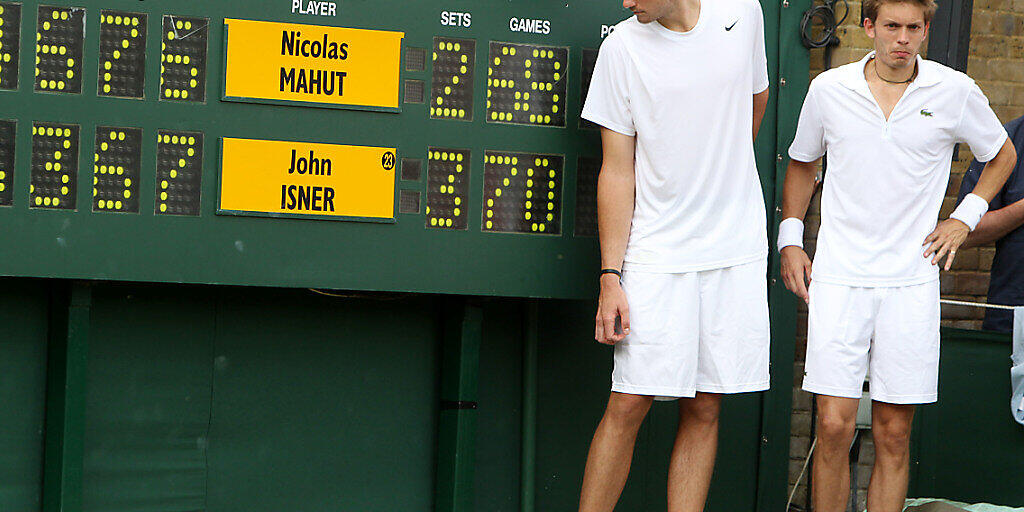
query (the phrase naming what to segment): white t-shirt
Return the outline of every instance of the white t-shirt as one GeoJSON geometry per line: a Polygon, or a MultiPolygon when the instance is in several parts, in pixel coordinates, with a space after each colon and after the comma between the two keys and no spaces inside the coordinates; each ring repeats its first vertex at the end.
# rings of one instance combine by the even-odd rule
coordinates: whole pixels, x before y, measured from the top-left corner
{"type": "Polygon", "coordinates": [[[904,286],[928,282],[938,278],[939,267],[923,256],[925,238],[934,230],[948,183],[954,143],[966,142],[980,162],[994,159],[1008,135],[989,106],[987,98],[969,76],[918,56],[918,74],[896,105],[887,122],[870,90],[863,71],[873,52],[860,61],[824,72],[812,81],[801,112],[795,138],[788,152],[792,159],[805,162],[814,161],[828,151],[828,162],[821,202],[821,222],[811,279],[836,284],[865,287],[904,286]]]}
{"type": "Polygon", "coordinates": [[[582,117],[614,131],[636,137],[635,170],[636,182],[635,203],[624,268],[635,271],[681,273],[728,267],[754,261],[767,256],[766,218],[763,194],[755,164],[752,139],[753,95],[768,88],[762,12],[757,0],[703,0],[697,25],[686,33],[674,32],[656,21],[642,25],[634,16],[618,24],[601,46],[582,117]]]}

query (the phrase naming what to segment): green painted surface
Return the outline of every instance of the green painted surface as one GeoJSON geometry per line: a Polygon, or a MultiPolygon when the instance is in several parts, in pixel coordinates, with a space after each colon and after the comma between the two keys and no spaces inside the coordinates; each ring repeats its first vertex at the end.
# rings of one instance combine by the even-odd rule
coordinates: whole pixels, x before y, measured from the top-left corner
{"type": "Polygon", "coordinates": [[[44,411],[46,381],[46,360],[49,284],[40,280],[22,280],[2,279],[0,283],[0,362],[0,411],[4,411],[0,420],[0,509],[13,512],[34,512],[40,510],[42,490],[44,411]]]}
{"type": "Polygon", "coordinates": [[[49,325],[47,353],[47,374],[43,487],[42,499],[44,512],[76,511],[82,509],[84,453],[84,426],[86,411],[85,403],[88,384],[86,372],[91,324],[90,320],[91,290],[87,284],[79,282],[57,284],[54,289],[49,325]]]}
{"type": "Polygon", "coordinates": [[[918,408],[912,440],[912,465],[910,497],[938,497],[971,503],[985,502],[1016,507],[1024,506],[1024,488],[1019,477],[1024,473],[1024,428],[1014,421],[1010,413],[1009,401],[1011,389],[1009,372],[1012,347],[1009,334],[943,328],[938,403],[918,408]]]}
{"type": "Polygon", "coordinates": [[[433,470],[437,391],[436,309],[422,299],[378,301],[330,298],[290,291],[254,293],[241,289],[115,286],[98,290],[93,317],[94,332],[87,420],[84,511],[197,510],[223,511],[334,510],[428,510],[433,498],[433,470]]]}
{"type": "MultiPolygon", "coordinates": [[[[23,2],[21,41],[20,85],[17,91],[0,91],[4,118],[18,120],[13,206],[0,208],[0,237],[7,241],[0,250],[0,275],[156,282],[173,282],[570,298],[589,298],[597,292],[592,276],[598,265],[596,238],[574,236],[578,156],[601,156],[597,131],[577,129],[583,49],[600,46],[602,25],[613,25],[629,14],[616,2],[552,2],[545,0],[501,2],[483,7],[473,1],[427,2],[339,0],[337,18],[291,14],[291,2],[279,0],[217,2],[182,0],[171,4],[122,0],[84,0],[72,4],[86,9],[84,79],[82,95],[33,93],[33,53],[37,0],[23,2]],[[375,112],[223,102],[214,91],[223,90],[224,17],[405,31],[404,47],[430,49],[434,35],[476,40],[473,122],[430,120],[426,104],[402,104],[402,113],[375,112]],[[425,159],[428,146],[471,149],[467,231],[426,229],[422,205],[418,214],[398,214],[394,224],[216,216],[219,158],[217,147],[222,136],[397,147],[399,158],[425,159]],[[569,47],[565,128],[531,127],[484,122],[489,40],[569,47]],[[560,236],[483,233],[483,156],[485,149],[565,155],[560,236]],[[145,100],[97,97],[99,11],[107,7],[149,14],[145,100]],[[81,126],[76,212],[28,209],[32,121],[66,122],[81,126]],[[90,209],[95,126],[119,126],[143,128],[142,168],[139,189],[140,214],[91,213],[90,209]],[[202,105],[158,100],[161,15],[209,17],[207,101],[202,105]],[[205,133],[200,217],[156,216],[155,135],[158,129],[193,130],[205,133]],[[545,35],[509,31],[509,19],[515,17],[550,20],[552,33],[545,35]],[[440,26],[440,11],[470,12],[471,27],[440,26]]],[[[774,123],[769,113],[756,149],[768,199],[771,191],[774,123]]],[[[429,50],[426,71],[402,71],[402,78],[425,81],[428,91],[432,74],[429,50]]],[[[426,193],[426,165],[419,181],[401,181],[396,187],[426,193]]],[[[766,1],[767,33],[774,43],[775,6],[766,1]]]]}
{"type": "MultiPolygon", "coordinates": [[[[612,25],[628,15],[619,5],[522,0],[484,8],[468,0],[441,5],[384,0],[374,3],[340,0],[338,18],[294,15],[287,1],[149,3],[87,0],[74,4],[87,8],[83,95],[75,96],[32,93],[32,52],[22,53],[18,91],[0,91],[6,118],[18,120],[14,206],[0,208],[0,275],[127,281],[306,287],[522,297],[584,298],[588,301],[537,300],[538,318],[532,328],[524,301],[500,299],[482,301],[481,343],[476,394],[474,453],[458,485],[471,485],[472,510],[520,510],[532,500],[540,511],[575,508],[586,451],[608,396],[611,350],[592,341],[597,239],[574,237],[578,156],[600,156],[597,131],[577,129],[583,48],[598,48],[602,25],[612,25]],[[222,90],[223,17],[406,31],[403,46],[430,49],[433,36],[476,39],[473,123],[429,120],[426,104],[403,104],[401,114],[222,102],[212,93],[203,105],[157,102],[160,16],[164,14],[210,17],[208,92],[222,90]],[[215,216],[220,136],[398,147],[399,158],[425,159],[420,180],[397,182],[397,189],[421,192],[425,204],[427,146],[472,150],[466,231],[425,230],[423,213],[397,214],[395,224],[215,216]],[[95,126],[139,126],[143,132],[140,214],[91,213],[89,187],[78,187],[78,212],[27,209],[32,121],[72,122],[81,126],[80,163],[91,163],[95,126]],[[566,129],[484,123],[488,40],[569,47],[566,129]],[[561,236],[482,233],[484,150],[522,151],[565,155],[561,236]],[[105,7],[149,13],[145,101],[96,98],[98,12],[105,7]],[[201,210],[198,218],[155,216],[155,146],[150,142],[159,128],[205,132],[201,210]],[[551,35],[512,33],[507,24],[511,16],[552,20],[551,35]],[[441,10],[473,13],[472,27],[441,27],[441,10]],[[525,339],[536,331],[535,356],[525,339]],[[535,369],[523,359],[537,357],[535,369]]],[[[444,300],[435,295],[328,298],[297,290],[97,283],[90,319],[89,362],[73,369],[88,372],[82,501],[86,510],[429,510],[436,502],[438,458],[450,429],[438,407],[442,397],[444,300]]],[[[785,483],[792,348],[792,300],[773,284],[773,392],[729,398],[723,411],[722,446],[708,510],[776,510],[785,483]]],[[[789,89],[777,87],[779,73],[806,67],[806,52],[795,45],[795,20],[803,10],[764,2],[772,100],[755,147],[767,204],[774,205],[782,175],[775,154],[793,125],[806,85],[791,79],[789,89]]],[[[664,481],[676,418],[674,403],[656,405],[641,432],[633,471],[620,507],[626,511],[664,508],[664,481]]],[[[40,494],[38,479],[20,477],[0,488],[0,508],[13,510],[40,494]]],[[[23,16],[22,47],[31,49],[37,2],[26,1],[23,16]]],[[[41,464],[42,454],[29,446],[12,455],[24,465],[41,464]]],[[[432,70],[428,50],[426,71],[402,71],[403,79],[425,80],[428,94],[432,70]]],[[[78,183],[91,182],[91,165],[80,165],[78,183]]],[[[5,399],[42,405],[30,392],[5,399]]],[[[29,365],[20,378],[31,385],[33,377],[29,365]]]]}
{"type": "Polygon", "coordinates": [[[483,312],[479,304],[462,298],[449,300],[444,309],[444,330],[442,348],[441,377],[441,407],[438,428],[437,492],[434,507],[439,512],[459,512],[472,510],[474,503],[476,452],[478,435],[476,406],[478,391],[483,312]]]}
{"type": "Polygon", "coordinates": [[[195,293],[176,287],[107,287],[95,290],[92,315],[93,339],[90,356],[85,442],[86,442],[83,511],[120,511],[203,510],[205,506],[210,419],[213,350],[216,302],[211,293],[195,293]]]}
{"type": "MultiPolygon", "coordinates": [[[[786,289],[780,275],[779,253],[771,249],[769,264],[769,299],[772,339],[771,362],[771,391],[765,394],[761,407],[761,444],[758,461],[759,467],[757,502],[757,510],[761,512],[782,510],[786,507],[789,469],[788,464],[792,402],[793,367],[797,321],[796,297],[786,289]]],[[[799,42],[799,29],[802,16],[811,5],[811,0],[792,0],[773,4],[772,8],[778,17],[777,30],[767,34],[771,51],[776,52],[777,74],[772,76],[775,101],[769,108],[774,127],[769,133],[774,134],[771,178],[761,182],[773,192],[768,199],[769,236],[770,246],[774,247],[781,215],[782,192],[788,160],[788,149],[795,131],[799,114],[808,85],[809,53],[799,42]]],[[[769,167],[759,167],[763,172],[769,167]]]]}

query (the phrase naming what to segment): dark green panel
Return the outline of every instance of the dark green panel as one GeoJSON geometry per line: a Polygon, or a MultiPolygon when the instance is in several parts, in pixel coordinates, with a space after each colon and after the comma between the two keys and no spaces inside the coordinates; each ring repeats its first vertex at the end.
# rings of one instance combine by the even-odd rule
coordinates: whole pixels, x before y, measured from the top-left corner
{"type": "Polygon", "coordinates": [[[501,300],[484,303],[483,342],[480,349],[480,377],[478,389],[476,466],[474,510],[493,512],[520,512],[520,478],[522,387],[522,362],[524,306],[521,301],[501,300]]]}
{"type": "Polygon", "coordinates": [[[1009,404],[1011,386],[1009,372],[1012,347],[1009,334],[943,328],[940,368],[939,399],[936,404],[920,407],[916,420],[916,430],[912,439],[913,469],[910,496],[941,497],[971,503],[986,502],[1010,506],[1024,506],[1024,488],[1019,477],[1024,473],[1024,429],[1012,419],[1009,404]]]}
{"type": "Polygon", "coordinates": [[[85,441],[85,466],[83,504],[84,511],[123,512],[204,510],[205,501],[213,337],[215,321],[216,290],[209,288],[161,286],[102,286],[94,290],[92,306],[85,441]]]}
{"type": "Polygon", "coordinates": [[[433,499],[437,406],[439,311],[436,302],[423,298],[384,300],[323,297],[307,291],[255,292],[243,289],[224,290],[217,307],[212,424],[207,509],[211,512],[257,512],[347,510],[391,512],[397,510],[430,510],[433,499]]]}
{"type": "MultiPolygon", "coordinates": [[[[782,191],[788,159],[786,155],[795,130],[799,114],[808,85],[809,53],[800,43],[799,29],[803,14],[811,7],[811,0],[790,0],[782,2],[762,2],[765,18],[766,48],[770,65],[771,97],[757,146],[758,167],[761,172],[768,213],[769,242],[777,239],[777,227],[780,222],[782,191]]],[[[786,507],[789,467],[789,454],[796,330],[796,297],[784,287],[780,274],[779,251],[771,250],[769,260],[769,303],[771,315],[771,392],[765,393],[761,408],[761,447],[758,458],[759,474],[757,508],[758,512],[773,512],[786,507]]]]}
{"type": "MultiPolygon", "coordinates": [[[[598,344],[593,338],[593,317],[597,302],[585,301],[543,301],[539,309],[538,384],[536,466],[536,511],[575,510],[578,506],[580,489],[589,445],[606,406],[611,386],[612,347],[598,344]]],[[[637,463],[650,448],[646,425],[640,431],[632,472],[619,503],[619,510],[632,511],[653,510],[655,496],[646,496],[645,469],[637,463]]]]}
{"type": "Polygon", "coordinates": [[[6,411],[0,424],[0,510],[15,512],[33,512],[40,510],[42,487],[44,399],[46,372],[46,349],[49,283],[40,280],[0,279],[0,369],[0,411],[6,411]]]}

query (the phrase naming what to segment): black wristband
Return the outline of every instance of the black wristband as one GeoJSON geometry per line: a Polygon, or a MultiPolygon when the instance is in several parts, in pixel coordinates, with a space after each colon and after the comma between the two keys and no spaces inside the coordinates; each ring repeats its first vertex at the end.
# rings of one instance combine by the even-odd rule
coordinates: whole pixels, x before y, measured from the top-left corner
{"type": "Polygon", "coordinates": [[[611,268],[606,268],[601,270],[600,275],[603,277],[604,274],[614,274],[618,276],[621,281],[622,275],[622,274],[619,270],[611,268]]]}

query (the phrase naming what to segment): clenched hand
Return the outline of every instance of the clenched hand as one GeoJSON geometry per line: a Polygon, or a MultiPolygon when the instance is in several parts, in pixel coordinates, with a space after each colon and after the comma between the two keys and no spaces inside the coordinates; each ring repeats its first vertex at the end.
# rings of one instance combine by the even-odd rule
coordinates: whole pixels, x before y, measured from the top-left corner
{"type": "Polygon", "coordinates": [[[600,279],[601,287],[597,314],[595,320],[595,340],[601,343],[612,345],[626,337],[630,330],[629,311],[626,296],[617,276],[613,274],[603,274],[600,279]],[[621,319],[621,330],[616,329],[616,319],[621,319]]]}
{"type": "Polygon", "coordinates": [[[784,283],[789,290],[801,298],[807,303],[809,303],[809,297],[808,286],[810,281],[812,264],[806,253],[801,247],[795,246],[787,246],[782,249],[781,254],[781,272],[784,283]]]}

